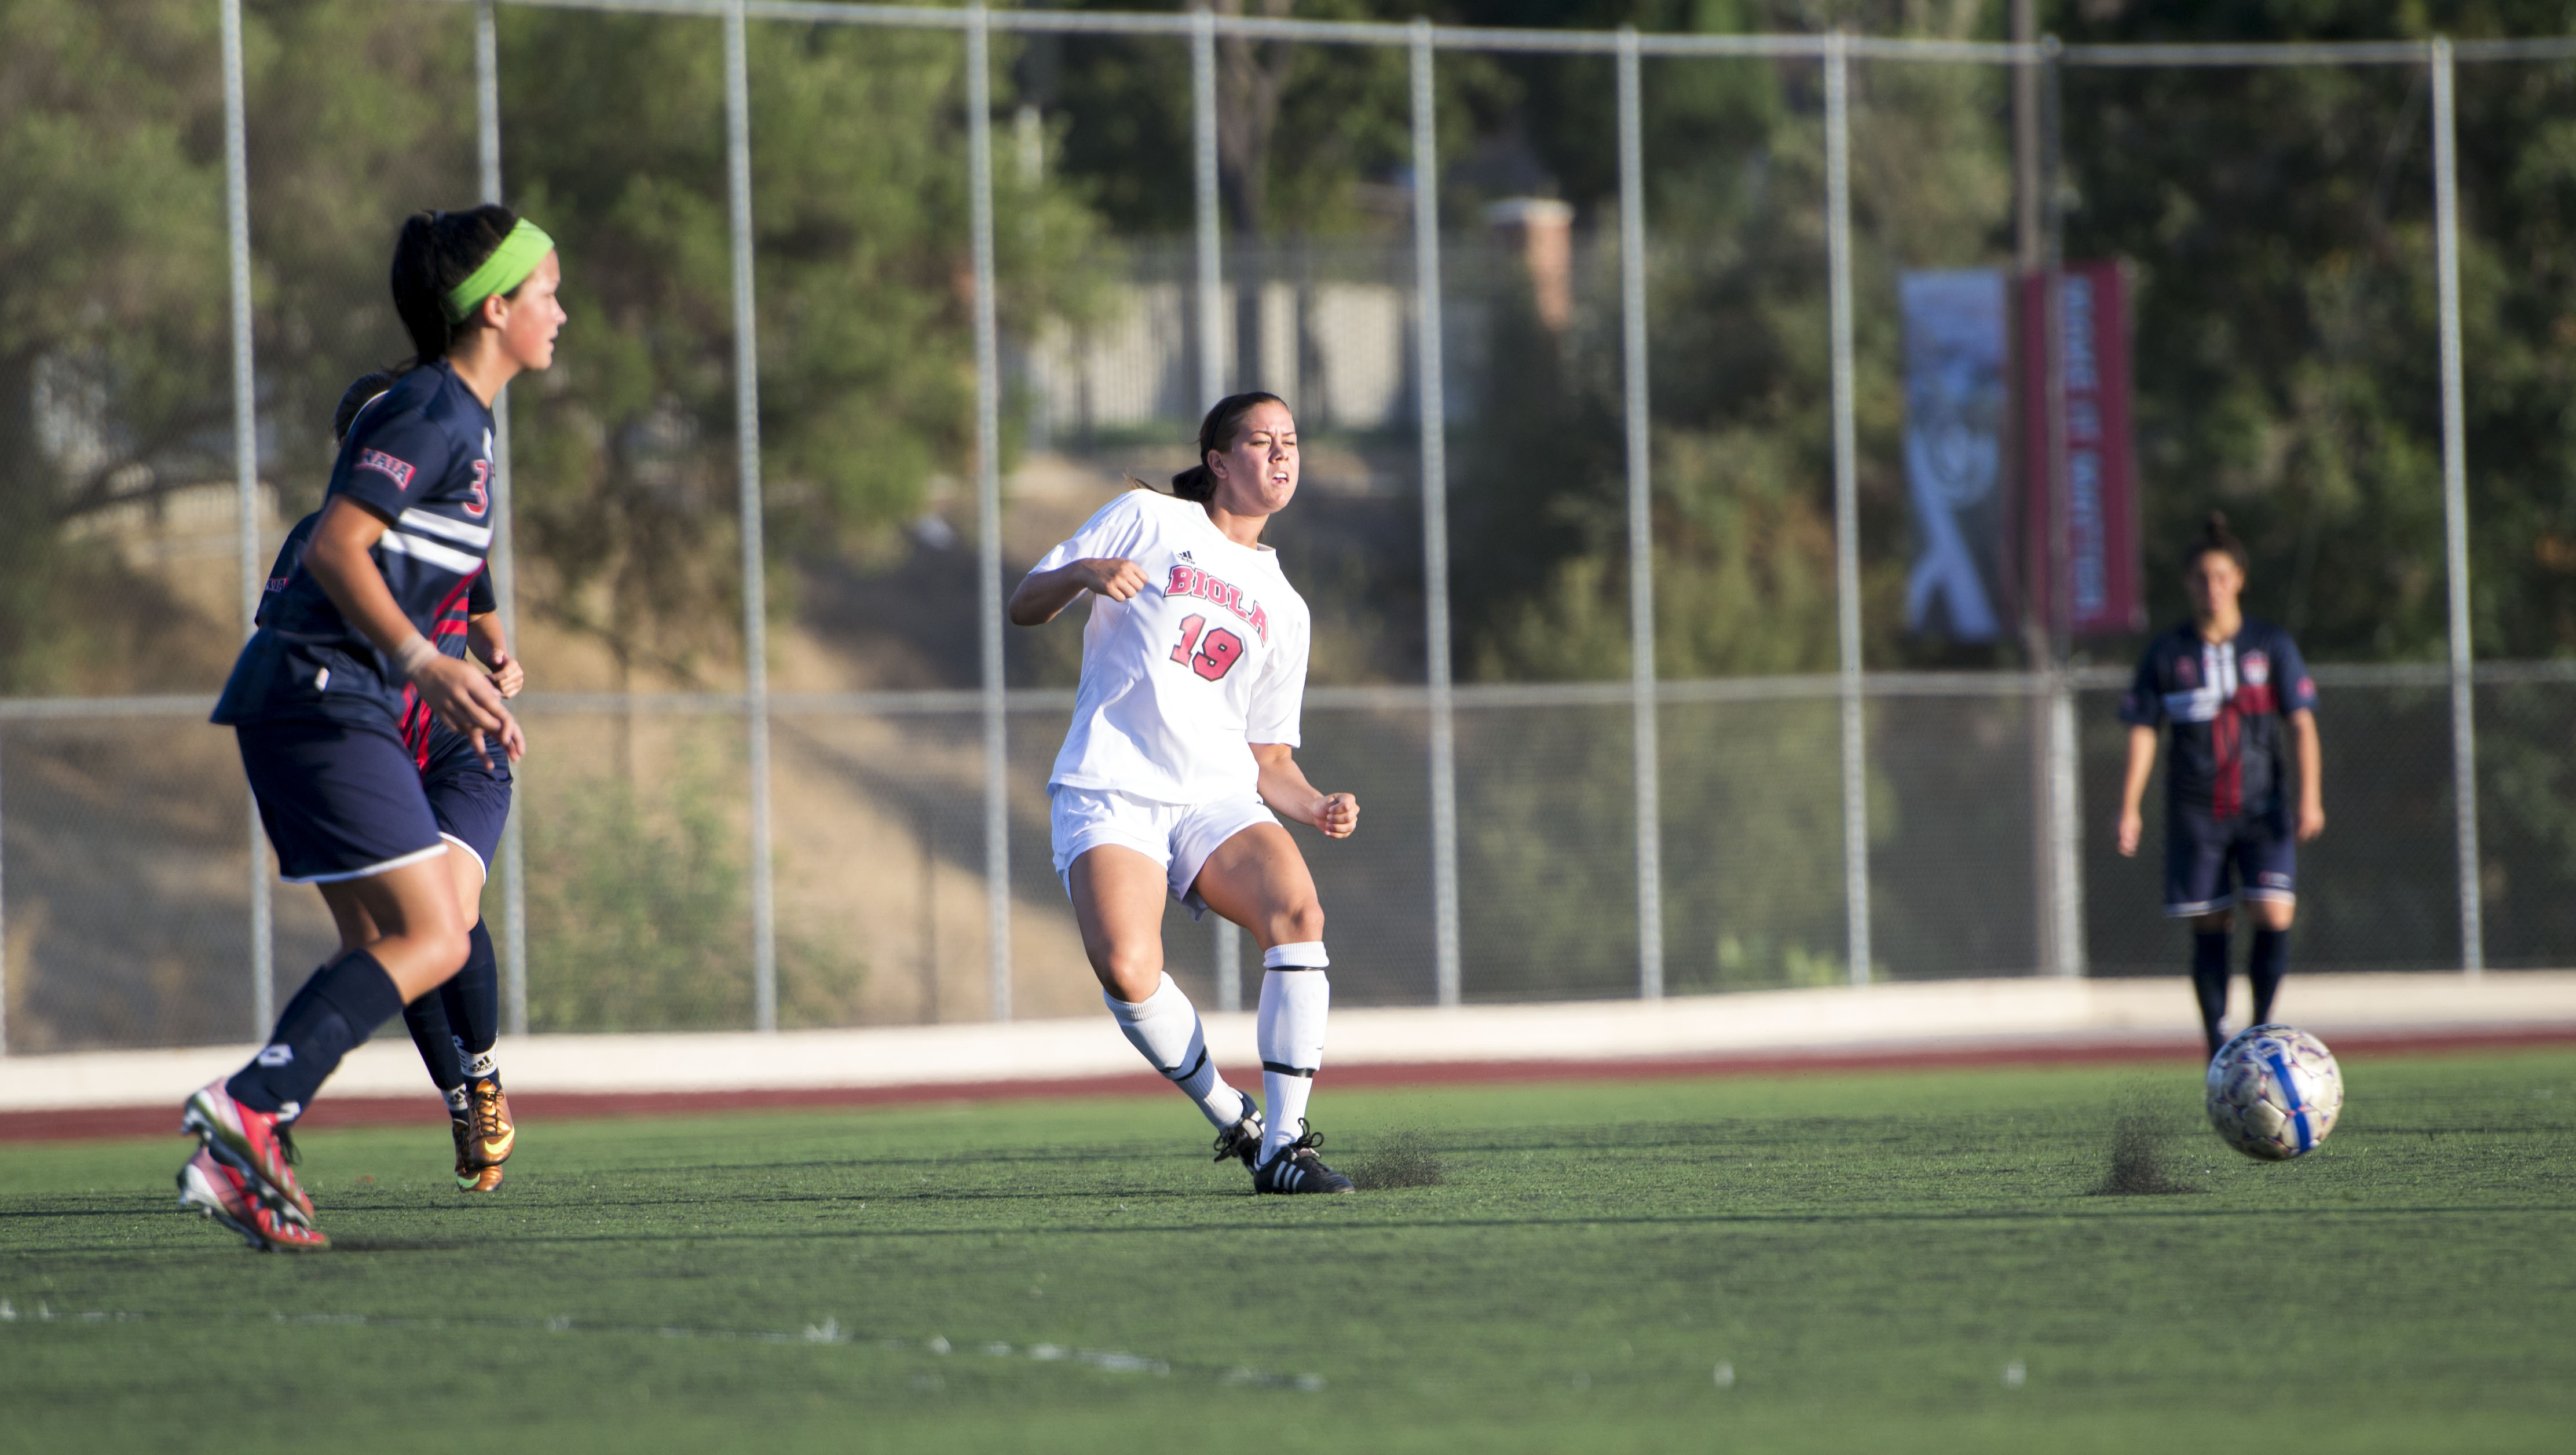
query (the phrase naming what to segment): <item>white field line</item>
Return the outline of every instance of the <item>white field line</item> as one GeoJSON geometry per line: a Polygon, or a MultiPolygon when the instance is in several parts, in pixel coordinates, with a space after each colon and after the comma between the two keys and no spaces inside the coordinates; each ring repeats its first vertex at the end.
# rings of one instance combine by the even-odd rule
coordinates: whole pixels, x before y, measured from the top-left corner
{"type": "MultiPolygon", "coordinates": [[[[2023,1046],[2115,1037],[2192,1037],[2198,1028],[2189,988],[2177,977],[2080,980],[2032,977],[1678,996],[1663,1000],[1339,1009],[1333,1013],[1325,1068],[1494,1062],[1605,1061],[2023,1046]]],[[[1064,1020],[751,1033],[556,1035],[504,1038],[497,1053],[514,1092],[615,1093],[947,1087],[1142,1075],[1137,1056],[1105,1015],[1064,1020]]],[[[2576,1025],[2576,971],[2492,972],[2476,982],[2455,974],[2294,974],[2285,984],[2276,1014],[2333,1041],[2338,1034],[2432,1034],[2576,1025]]],[[[0,1060],[0,1111],[169,1105],[175,1132],[178,1104],[190,1090],[242,1066],[256,1047],[240,1045],[14,1056],[0,1060]]],[[[428,1095],[428,1080],[404,1037],[383,1033],[347,1059],[324,1096],[428,1095]]],[[[1208,1046],[1227,1069],[1258,1067],[1254,1015],[1206,1015],[1208,1046]]],[[[2241,976],[2231,1016],[2241,1026],[2247,1013],[2241,976]]]]}
{"type": "MultiPolygon", "coordinates": [[[[1278,1375],[1246,1367],[1180,1363],[1121,1351],[1083,1349],[1045,1341],[1019,1345],[997,1340],[956,1344],[941,1334],[922,1339],[861,1334],[829,1316],[798,1331],[588,1322],[562,1316],[538,1320],[461,1320],[345,1313],[271,1314],[267,1322],[291,1326],[359,1326],[399,1332],[536,1332],[629,1338],[642,1337],[795,1345],[867,1345],[891,1351],[962,1357],[1072,1363],[1115,1374],[1171,1375],[1177,1370],[1226,1384],[1292,1388],[1313,1392],[1326,1387],[1322,1375],[1278,1375]]],[[[122,1311],[55,1311],[45,1299],[23,1314],[10,1299],[0,1297],[0,1323],[237,1323],[250,1321],[236,1315],[202,1317],[122,1311]]]]}

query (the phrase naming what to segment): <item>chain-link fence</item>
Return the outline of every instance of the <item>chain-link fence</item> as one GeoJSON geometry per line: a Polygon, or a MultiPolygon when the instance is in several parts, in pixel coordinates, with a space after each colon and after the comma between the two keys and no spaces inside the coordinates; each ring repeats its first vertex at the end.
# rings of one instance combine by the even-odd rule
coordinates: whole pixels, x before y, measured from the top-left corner
{"type": "MultiPolygon", "coordinates": [[[[135,76],[92,130],[112,138],[167,123],[212,193],[164,203],[158,232],[104,212],[66,165],[30,194],[101,240],[99,287],[161,306],[154,320],[82,315],[9,341],[51,591],[94,594],[85,622],[11,632],[20,695],[0,700],[0,1046],[16,1051],[239,1038],[333,943],[313,895],[273,885],[225,735],[202,721],[251,584],[328,469],[328,411],[344,379],[398,351],[375,280],[390,211],[478,194],[524,206],[563,239],[573,320],[558,369],[511,391],[496,582],[535,679],[517,815],[488,893],[516,1029],[771,1028],[1087,1013],[1098,1004],[1048,852],[1044,787],[1079,659],[1075,625],[1004,634],[1006,582],[1120,487],[1177,467],[1203,404],[1238,386],[1289,397],[1306,435],[1305,487],[1271,533],[1318,626],[1301,762],[1367,805],[1359,837],[1309,849],[1346,1004],[1577,998],[2000,974],[2147,973],[2177,961],[2155,848],[2122,860],[2107,839],[2126,740],[2111,711],[2136,637],[1977,644],[1907,634],[1901,273],[2014,258],[2016,77],[2035,75],[2050,166],[2040,260],[2141,251],[2139,449],[2150,488],[2223,500],[2271,531],[2249,604],[2303,632],[2322,692],[2330,832],[2303,852],[2301,964],[2391,970],[2558,964],[2576,881],[2565,737],[2576,669],[2471,655],[2552,649],[2544,610],[2468,594],[2471,562],[2576,568],[2561,535],[2468,510],[2552,479],[2497,403],[2553,369],[2497,336],[2495,260],[2471,241],[2464,316],[2453,157],[2514,177],[2515,138],[2458,134],[2463,66],[2556,105],[2576,45],[2068,46],[1951,38],[1530,32],[1098,12],[596,0],[501,5],[339,0],[261,11],[171,4],[199,33],[124,40],[70,21],[16,37],[15,54],[135,76]],[[1242,241],[1218,143],[1232,66],[1327,48],[1364,183],[1291,199],[1334,227],[1242,241]],[[2239,338],[2158,333],[2217,315],[2210,276],[2276,278],[2297,319],[2238,318],[2239,338]],[[1056,171],[1132,121],[1144,172],[1060,185],[1056,171]],[[1541,142],[1477,130],[1470,112],[1508,90],[1564,124],[1541,142]],[[2284,196],[2282,218],[2199,215],[2232,167],[2284,196]],[[2227,392],[2270,328],[2304,333],[2248,367],[2287,402],[2268,416],[2227,392]],[[1081,107],[1121,67],[1146,77],[1153,116],[1081,107]],[[2267,148],[2184,122],[2251,110],[2277,127],[2267,148]],[[308,79],[335,56],[369,73],[348,95],[308,79]],[[2351,564],[2449,534],[2373,579],[2351,564]]],[[[1252,975],[1235,934],[1171,912],[1172,969],[1207,1005],[1238,1006],[1252,975]]],[[[80,121],[77,99],[51,98],[13,132],[80,121]]],[[[8,287],[37,316],[51,275],[21,270],[8,287]]]]}

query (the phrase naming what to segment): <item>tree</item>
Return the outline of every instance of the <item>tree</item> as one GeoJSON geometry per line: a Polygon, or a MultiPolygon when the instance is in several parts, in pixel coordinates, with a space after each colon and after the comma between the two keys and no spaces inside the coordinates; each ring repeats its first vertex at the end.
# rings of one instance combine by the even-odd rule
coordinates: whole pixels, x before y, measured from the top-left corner
{"type": "Polygon", "coordinates": [[[212,75],[190,61],[214,48],[211,12],[138,1],[92,5],[65,0],[20,0],[0,13],[0,282],[0,688],[12,691],[126,685],[95,664],[152,654],[130,596],[97,590],[117,569],[103,549],[64,544],[65,525],[119,503],[150,504],[178,482],[200,477],[222,445],[230,404],[223,340],[224,215],[222,210],[220,93],[212,75]]]}
{"type": "MultiPolygon", "coordinates": [[[[0,625],[0,664],[13,683],[58,682],[151,652],[157,637],[205,645],[165,685],[211,687],[230,631],[172,632],[169,603],[65,611],[66,583],[116,570],[104,555],[65,542],[65,521],[229,474],[231,405],[219,80],[206,7],[189,0],[28,0],[1,13],[0,257],[11,279],[0,313],[0,490],[13,605],[0,625]]],[[[621,662],[689,680],[734,656],[732,315],[716,21],[576,14],[505,7],[500,15],[506,196],[562,242],[573,320],[559,368],[522,384],[517,477],[528,605],[601,639],[621,662]]],[[[973,438],[961,49],[954,34],[757,23],[750,30],[763,389],[762,450],[774,539],[808,551],[853,552],[915,514],[934,475],[969,473],[973,438]]],[[[290,518],[317,503],[329,463],[328,412],[349,378],[411,352],[385,298],[384,264],[405,213],[475,200],[470,9],[271,1],[245,14],[255,319],[264,470],[290,518]]],[[[1094,227],[1073,193],[1002,170],[1001,309],[1015,329],[1080,302],[1094,227]]]]}

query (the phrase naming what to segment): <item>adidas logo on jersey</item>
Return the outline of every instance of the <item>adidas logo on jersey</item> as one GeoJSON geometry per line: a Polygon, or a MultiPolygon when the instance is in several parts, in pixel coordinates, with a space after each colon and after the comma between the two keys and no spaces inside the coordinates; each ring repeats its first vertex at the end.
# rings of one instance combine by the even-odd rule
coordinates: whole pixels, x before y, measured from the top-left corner
{"type": "Polygon", "coordinates": [[[1176,564],[1171,569],[1165,589],[1166,597],[1203,599],[1222,607],[1247,623],[1266,645],[1268,622],[1266,611],[1257,603],[1248,603],[1240,587],[1213,576],[1192,565],[1176,564]]]}

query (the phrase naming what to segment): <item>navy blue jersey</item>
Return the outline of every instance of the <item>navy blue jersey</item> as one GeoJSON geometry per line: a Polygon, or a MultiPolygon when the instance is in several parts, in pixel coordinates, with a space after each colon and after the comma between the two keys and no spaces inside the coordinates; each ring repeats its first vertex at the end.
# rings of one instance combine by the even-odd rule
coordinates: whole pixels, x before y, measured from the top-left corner
{"type": "MultiPolygon", "coordinates": [[[[472,577],[466,597],[443,612],[430,638],[443,654],[462,659],[467,653],[466,637],[471,620],[494,612],[497,608],[487,566],[472,577]]],[[[272,603],[286,588],[294,572],[301,566],[303,554],[320,519],[320,511],[305,516],[289,533],[267,577],[265,593],[254,622],[258,626],[268,626],[272,603]]]]}
{"type": "MultiPolygon", "coordinates": [[[[476,572],[463,599],[450,598],[429,638],[443,655],[462,660],[468,655],[470,622],[497,609],[487,567],[476,572]]],[[[440,725],[412,686],[402,688],[402,709],[399,720],[399,731],[416,764],[426,772],[432,759],[462,744],[470,751],[470,739],[440,725]]],[[[320,519],[320,511],[304,517],[290,532],[267,578],[266,591],[256,620],[258,625],[267,626],[273,602],[281,595],[301,565],[303,554],[320,519]]]]}
{"type": "MultiPolygon", "coordinates": [[[[491,538],[492,419],[489,411],[443,362],[408,373],[356,417],[334,467],[325,499],[345,496],[385,521],[387,528],[369,554],[411,625],[450,655],[463,656],[462,613],[469,612],[491,538]],[[455,620],[453,635],[441,631],[442,620],[455,620]]],[[[259,615],[260,629],[243,651],[213,715],[220,724],[290,717],[403,716],[406,707],[399,676],[300,564],[310,527],[300,525],[273,571],[259,615]]]]}
{"type": "Polygon", "coordinates": [[[2281,791],[2293,778],[2287,759],[2287,717],[2316,708],[2316,690],[2296,645],[2285,630],[2248,618],[2232,640],[2210,644],[2188,622],[2154,639],[2119,710],[2122,722],[2151,728],[2171,722],[2167,772],[2169,802],[2222,820],[2247,815],[2285,817],[2289,807],[2281,791]]]}

